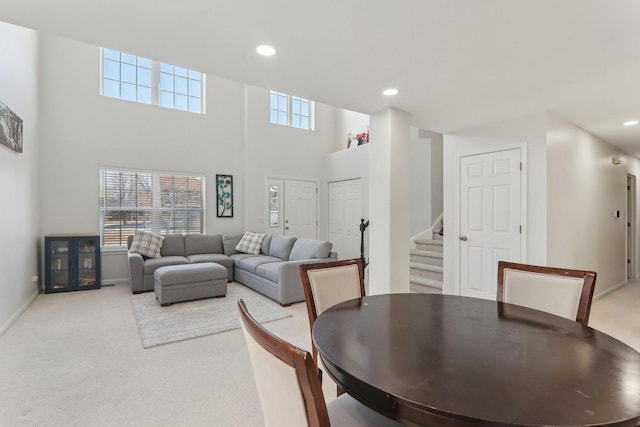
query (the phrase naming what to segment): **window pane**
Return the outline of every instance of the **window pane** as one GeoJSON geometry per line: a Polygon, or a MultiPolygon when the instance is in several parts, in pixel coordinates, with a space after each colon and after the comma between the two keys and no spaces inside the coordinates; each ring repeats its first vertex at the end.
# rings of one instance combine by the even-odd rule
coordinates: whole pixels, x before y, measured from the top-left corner
{"type": "Polygon", "coordinates": [[[103,77],[115,80],[120,80],[120,63],[115,61],[105,59],[103,62],[103,77]]]}
{"type": "Polygon", "coordinates": [[[189,98],[189,111],[198,113],[201,112],[201,107],[200,98],[190,97],[189,98]]]}
{"type": "Polygon", "coordinates": [[[188,92],[187,91],[188,84],[187,86],[187,79],[183,77],[180,77],[176,76],[175,79],[175,92],[181,94],[185,94],[185,96],[188,92]]]}
{"type": "Polygon", "coordinates": [[[188,70],[188,75],[189,79],[198,80],[196,81],[201,81],[201,73],[197,71],[192,70],[188,70]]]}
{"type": "Polygon", "coordinates": [[[292,115],[292,119],[291,126],[294,127],[299,128],[300,126],[300,116],[298,115],[294,115],[293,117],[292,115]]]}
{"type": "Polygon", "coordinates": [[[292,114],[300,114],[300,100],[297,98],[293,97],[292,100],[292,114]]]}
{"type": "Polygon", "coordinates": [[[183,95],[175,94],[175,108],[177,109],[184,110],[188,110],[188,106],[187,97],[183,95]]]}
{"type": "Polygon", "coordinates": [[[118,51],[106,48],[103,48],[103,57],[106,58],[115,60],[119,62],[120,60],[120,52],[118,51]]]}
{"type": "Polygon", "coordinates": [[[140,57],[138,57],[137,60],[139,66],[144,67],[150,69],[152,68],[152,60],[146,58],[140,57]]]}
{"type": "Polygon", "coordinates": [[[161,91],[160,94],[159,99],[160,105],[165,107],[172,108],[174,107],[173,98],[173,93],[171,92],[167,92],[161,91]]]}
{"type": "Polygon", "coordinates": [[[136,67],[132,65],[122,63],[121,68],[121,80],[124,82],[136,84],[136,67]]]}
{"type": "Polygon", "coordinates": [[[278,124],[278,112],[275,110],[270,110],[270,123],[277,124],[278,124]]]}
{"type": "Polygon", "coordinates": [[[286,111],[288,110],[288,106],[287,97],[282,95],[279,95],[278,98],[278,109],[282,111],[286,111]]]}
{"type": "Polygon", "coordinates": [[[136,56],[134,55],[129,54],[125,53],[121,53],[121,60],[124,64],[125,63],[136,65],[136,56]]]}
{"type": "Polygon", "coordinates": [[[137,101],[142,103],[151,104],[152,100],[152,92],[150,87],[148,87],[138,86],[138,92],[137,101]]]}
{"type": "Polygon", "coordinates": [[[121,98],[127,100],[135,101],[136,99],[136,86],[132,84],[126,83],[122,83],[121,86],[121,98]]]}
{"type": "Polygon", "coordinates": [[[105,79],[103,81],[103,95],[105,96],[119,98],[120,96],[120,86],[119,82],[111,80],[105,79]]]}
{"type": "Polygon", "coordinates": [[[278,124],[283,125],[287,125],[287,116],[286,112],[279,112],[278,115],[278,124]]]}
{"type": "Polygon", "coordinates": [[[278,98],[277,94],[272,91],[270,93],[270,108],[273,109],[277,109],[277,106],[278,98]]]}
{"type": "Polygon", "coordinates": [[[151,87],[152,85],[152,73],[150,69],[142,68],[138,67],[137,72],[137,83],[144,86],[151,87]]]}
{"type": "Polygon", "coordinates": [[[301,120],[300,128],[305,129],[310,129],[309,120],[309,118],[307,117],[302,117],[301,120]]]}
{"type": "Polygon", "coordinates": [[[164,73],[160,73],[160,89],[162,90],[169,91],[173,91],[173,75],[171,74],[164,73]]]}
{"type": "Polygon", "coordinates": [[[174,69],[175,69],[174,73],[178,76],[187,77],[188,75],[188,71],[186,68],[175,66],[174,69]]]}
{"type": "Polygon", "coordinates": [[[305,100],[300,100],[300,109],[301,109],[300,113],[305,116],[309,116],[309,101],[305,100]]]}
{"type": "Polygon", "coordinates": [[[199,98],[201,91],[201,85],[199,81],[193,80],[189,80],[188,85],[189,83],[188,91],[189,95],[194,96],[198,96],[199,98]]]}
{"type": "Polygon", "coordinates": [[[163,63],[161,61],[160,66],[160,71],[168,73],[173,74],[173,66],[169,64],[163,63]]]}

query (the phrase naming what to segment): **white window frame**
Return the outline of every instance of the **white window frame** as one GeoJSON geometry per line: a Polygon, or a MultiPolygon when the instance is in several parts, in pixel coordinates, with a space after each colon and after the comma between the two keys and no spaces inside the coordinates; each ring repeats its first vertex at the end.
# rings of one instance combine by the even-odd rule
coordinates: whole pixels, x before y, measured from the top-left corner
{"type": "MultiPolygon", "coordinates": [[[[191,233],[206,234],[206,179],[204,175],[189,173],[183,173],[102,167],[99,172],[99,213],[101,245],[108,248],[120,248],[126,246],[126,236],[132,234],[138,229],[149,231],[159,234],[164,234],[163,229],[170,233],[177,232],[186,234],[191,233]],[[117,204],[108,202],[105,191],[105,173],[122,173],[132,175],[142,175],[147,177],[151,186],[151,198],[150,203],[144,204],[145,199],[137,196],[138,187],[133,191],[137,194],[131,198],[135,202],[117,204]],[[176,206],[162,207],[162,192],[161,177],[194,179],[200,181],[199,193],[200,197],[200,206],[176,206]],[[182,227],[176,230],[175,225],[168,225],[163,223],[163,217],[167,214],[173,214],[174,220],[177,214],[183,215],[187,213],[187,225],[191,214],[199,215],[200,226],[198,230],[182,227]],[[107,212],[120,212],[117,224],[111,224],[119,231],[120,237],[116,238],[120,243],[105,242],[105,227],[107,223],[107,212]],[[140,223],[138,219],[124,227],[127,221],[127,213],[132,213],[135,218],[140,211],[147,218],[140,223]],[[125,213],[125,219],[122,221],[122,213],[125,213]]],[[[122,192],[119,199],[123,198],[122,192]]]]}
{"type": "MultiPolygon", "coordinates": [[[[151,102],[147,102],[131,99],[120,96],[113,96],[105,94],[105,79],[111,81],[116,81],[122,86],[122,75],[117,79],[105,76],[105,48],[100,48],[100,93],[102,96],[129,101],[143,103],[181,111],[185,111],[198,114],[205,114],[206,74],[201,72],[174,64],[161,63],[172,67],[186,70],[188,74],[198,73],[200,76],[200,90],[198,95],[190,94],[191,98],[197,98],[200,102],[200,112],[189,108],[188,103],[186,109],[174,107],[171,107],[160,104],[160,66],[161,62],[147,58],[112,49],[107,50],[117,52],[121,55],[127,55],[136,58],[136,64],[140,59],[144,62],[148,61],[151,62],[152,83],[151,90],[151,102]]],[[[109,61],[114,59],[106,58],[109,61]]],[[[129,81],[124,84],[131,84],[129,81]]],[[[118,61],[122,64],[122,60],[118,61]]]]}
{"type": "Polygon", "coordinates": [[[269,90],[269,122],[274,125],[287,126],[303,130],[308,130],[313,131],[315,126],[315,105],[314,101],[280,92],[269,90]],[[294,100],[304,103],[308,103],[308,116],[303,114],[293,112],[293,104],[294,100]],[[285,96],[286,100],[286,109],[282,109],[279,103],[274,109],[271,100],[274,95],[280,99],[285,96]],[[295,121],[293,116],[304,117],[308,118],[308,127],[303,127],[294,125],[295,121]],[[281,122],[280,117],[281,113],[286,115],[286,124],[281,122]],[[278,118],[275,122],[272,118],[272,112],[277,112],[278,118]]]}

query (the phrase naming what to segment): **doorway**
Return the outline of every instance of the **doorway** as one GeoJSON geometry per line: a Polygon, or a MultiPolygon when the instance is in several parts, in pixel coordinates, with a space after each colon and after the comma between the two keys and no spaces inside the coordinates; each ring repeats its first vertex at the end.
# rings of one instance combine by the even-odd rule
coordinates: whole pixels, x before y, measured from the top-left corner
{"type": "Polygon", "coordinates": [[[521,262],[522,254],[523,203],[522,176],[522,148],[515,148],[459,157],[459,205],[460,233],[458,242],[460,295],[489,299],[495,299],[497,290],[497,265],[499,260],[521,262]]]}
{"type": "Polygon", "coordinates": [[[333,244],[333,251],[336,252],[341,259],[360,257],[360,222],[362,215],[361,178],[354,179],[332,182],[328,183],[328,193],[329,215],[328,221],[329,231],[329,239],[333,244]]]}
{"type": "Polygon", "coordinates": [[[636,273],[635,239],[636,233],[635,197],[636,191],[636,177],[631,174],[627,174],[627,202],[626,215],[627,229],[626,238],[627,248],[626,250],[627,280],[634,280],[636,273]]]}
{"type": "Polygon", "coordinates": [[[276,233],[301,238],[317,239],[318,233],[318,181],[267,177],[267,221],[266,228],[270,234],[276,233]]]}

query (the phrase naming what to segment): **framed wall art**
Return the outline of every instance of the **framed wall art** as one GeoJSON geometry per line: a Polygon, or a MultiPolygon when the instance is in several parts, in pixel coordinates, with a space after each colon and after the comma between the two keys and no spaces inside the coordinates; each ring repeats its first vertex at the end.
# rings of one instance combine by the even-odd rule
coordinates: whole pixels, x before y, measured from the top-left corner
{"type": "Polygon", "coordinates": [[[0,142],[19,153],[23,153],[23,122],[21,118],[10,109],[7,105],[0,101],[0,142]]]}
{"type": "Polygon", "coordinates": [[[216,174],[217,210],[217,217],[233,217],[233,179],[232,175],[220,174],[216,174]]]}

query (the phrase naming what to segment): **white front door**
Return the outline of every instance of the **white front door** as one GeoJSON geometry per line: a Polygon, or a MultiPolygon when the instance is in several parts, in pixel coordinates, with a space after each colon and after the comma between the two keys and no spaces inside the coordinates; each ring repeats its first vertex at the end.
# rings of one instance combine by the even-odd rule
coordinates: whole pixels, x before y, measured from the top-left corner
{"type": "Polygon", "coordinates": [[[329,238],[333,245],[333,251],[337,253],[340,259],[353,258],[360,258],[360,233],[359,228],[362,217],[361,186],[361,179],[353,179],[351,180],[339,181],[329,183],[329,238]]]}
{"type": "Polygon", "coordinates": [[[284,179],[284,234],[301,238],[305,238],[316,239],[318,226],[317,207],[318,200],[317,183],[313,181],[305,181],[284,179]]]}
{"type": "Polygon", "coordinates": [[[513,149],[461,157],[460,162],[460,234],[459,238],[460,258],[460,291],[461,295],[495,300],[497,291],[497,266],[499,260],[521,262],[521,149],[513,149]]]}

